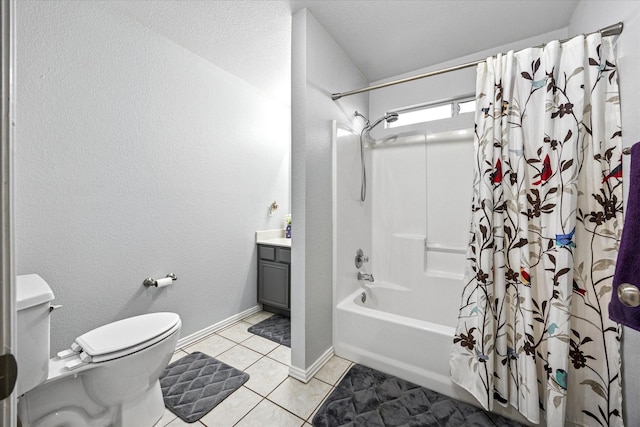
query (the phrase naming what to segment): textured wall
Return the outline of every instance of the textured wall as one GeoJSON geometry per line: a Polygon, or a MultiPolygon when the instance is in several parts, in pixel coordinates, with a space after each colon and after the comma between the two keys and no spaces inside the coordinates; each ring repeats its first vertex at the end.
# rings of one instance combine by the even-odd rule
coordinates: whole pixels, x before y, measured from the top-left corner
{"type": "Polygon", "coordinates": [[[293,16],[292,81],[292,197],[293,201],[292,284],[292,366],[305,370],[332,345],[332,191],[332,169],[331,144],[333,136],[332,121],[336,119],[346,123],[352,123],[355,110],[366,111],[367,95],[346,98],[337,102],[331,100],[330,93],[365,86],[367,82],[348,57],[312,15],[305,8],[293,16]]]}
{"type": "Polygon", "coordinates": [[[81,333],[105,323],[146,312],[175,311],[183,318],[183,337],[256,305],[255,229],[281,228],[284,215],[289,211],[289,177],[290,165],[289,106],[266,96],[260,90],[131,19],[91,2],[17,2],[17,65],[16,178],[15,206],[17,274],[38,273],[52,286],[57,303],[65,306],[52,316],[52,351],[60,350],[81,333]],[[147,276],[162,277],[172,271],[180,279],[169,289],[144,289],[140,282],[147,276]],[[267,207],[275,198],[281,207],[272,219],[266,216],[267,207]]]}
{"type": "MultiPolygon", "coordinates": [[[[624,25],[623,33],[619,36],[616,46],[618,62],[620,95],[621,99],[621,116],[624,146],[632,146],[640,137],[640,122],[637,117],[640,109],[640,82],[638,78],[640,70],[640,3],[631,1],[581,1],[575,11],[569,26],[571,34],[594,31],[600,28],[622,21],[624,25]]],[[[637,356],[640,352],[640,332],[623,326],[622,354],[623,362],[623,410],[626,425],[633,426],[640,424],[640,386],[637,381],[640,376],[640,361],[637,356]]],[[[628,183],[629,175],[629,156],[624,157],[624,166],[625,192],[629,191],[628,183]]]]}

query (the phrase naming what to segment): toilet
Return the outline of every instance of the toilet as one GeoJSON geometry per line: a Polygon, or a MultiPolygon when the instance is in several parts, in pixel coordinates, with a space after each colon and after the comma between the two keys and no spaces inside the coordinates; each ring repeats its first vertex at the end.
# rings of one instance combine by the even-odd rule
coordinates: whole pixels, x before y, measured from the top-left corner
{"type": "Polygon", "coordinates": [[[17,324],[17,340],[16,357],[18,364],[18,376],[16,388],[18,396],[18,416],[23,427],[152,427],[161,417],[164,411],[164,403],[158,379],[175,351],[181,327],[180,317],[174,313],[163,312],[146,314],[125,319],[102,326],[77,337],[69,348],[49,359],[51,302],[55,296],[48,285],[38,274],[17,276],[16,286],[17,324]]]}

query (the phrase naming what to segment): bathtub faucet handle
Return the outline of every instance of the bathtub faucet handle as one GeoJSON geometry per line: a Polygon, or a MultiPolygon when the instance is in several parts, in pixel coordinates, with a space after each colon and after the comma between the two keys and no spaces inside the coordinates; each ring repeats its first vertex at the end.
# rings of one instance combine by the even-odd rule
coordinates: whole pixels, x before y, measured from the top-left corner
{"type": "Polygon", "coordinates": [[[356,253],[355,260],[356,269],[362,267],[363,263],[365,263],[369,261],[369,257],[364,255],[362,249],[358,249],[356,253]]]}
{"type": "Polygon", "coordinates": [[[358,272],[357,277],[358,280],[363,280],[371,282],[374,282],[374,278],[372,274],[362,273],[363,272],[358,272]]]}

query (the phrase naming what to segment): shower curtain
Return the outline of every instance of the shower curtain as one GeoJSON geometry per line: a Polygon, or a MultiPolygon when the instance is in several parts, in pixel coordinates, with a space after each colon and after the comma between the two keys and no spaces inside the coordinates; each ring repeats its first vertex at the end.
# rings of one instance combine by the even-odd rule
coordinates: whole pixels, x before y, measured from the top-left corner
{"type": "Polygon", "coordinates": [[[514,407],[533,423],[545,418],[548,426],[581,425],[621,426],[620,327],[609,319],[607,310],[622,224],[621,137],[617,73],[612,41],[595,34],[494,57],[479,65],[477,74],[476,151],[472,221],[464,288],[450,364],[452,380],[472,393],[486,409],[491,410],[496,402],[514,407]]]}

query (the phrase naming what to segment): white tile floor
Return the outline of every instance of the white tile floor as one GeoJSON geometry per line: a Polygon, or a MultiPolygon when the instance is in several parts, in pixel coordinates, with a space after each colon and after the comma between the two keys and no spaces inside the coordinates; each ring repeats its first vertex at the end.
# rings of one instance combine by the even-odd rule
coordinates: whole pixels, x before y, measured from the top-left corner
{"type": "Polygon", "coordinates": [[[273,315],[262,311],[238,322],[198,342],[176,352],[171,361],[176,360],[191,352],[200,351],[249,374],[250,378],[247,382],[197,422],[189,424],[184,422],[166,409],[162,418],[154,427],[204,426],[211,427],[249,427],[253,426],[310,427],[313,416],[325,398],[332,392],[336,385],[353,363],[334,355],[307,384],[303,383],[288,376],[291,353],[289,348],[278,344],[247,332],[247,328],[273,315]]]}

